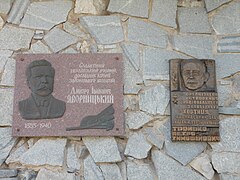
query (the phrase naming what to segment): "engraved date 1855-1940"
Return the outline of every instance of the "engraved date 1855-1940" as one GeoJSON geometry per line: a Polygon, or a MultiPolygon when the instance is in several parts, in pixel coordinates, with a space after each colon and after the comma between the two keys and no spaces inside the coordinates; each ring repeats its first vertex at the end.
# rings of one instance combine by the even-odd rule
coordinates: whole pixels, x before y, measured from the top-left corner
{"type": "Polygon", "coordinates": [[[43,123],[33,122],[35,123],[25,123],[25,126],[23,126],[27,129],[43,128],[48,128],[46,129],[51,128],[52,125],[51,122],[43,123]]]}

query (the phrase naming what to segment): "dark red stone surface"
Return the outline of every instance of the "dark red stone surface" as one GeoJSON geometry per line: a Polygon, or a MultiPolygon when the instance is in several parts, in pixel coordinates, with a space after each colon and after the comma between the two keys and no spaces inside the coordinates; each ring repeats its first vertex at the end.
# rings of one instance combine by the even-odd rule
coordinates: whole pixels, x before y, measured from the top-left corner
{"type": "Polygon", "coordinates": [[[13,136],[17,136],[21,137],[26,136],[121,136],[125,133],[124,129],[123,106],[123,60],[121,54],[45,54],[25,55],[21,54],[16,56],[16,75],[15,84],[14,101],[13,124],[13,136]],[[52,95],[58,99],[66,102],[66,110],[62,118],[33,120],[26,120],[22,118],[18,109],[18,102],[27,98],[28,98],[32,91],[27,87],[25,71],[30,62],[35,60],[39,60],[44,59],[50,62],[55,69],[54,88],[52,95]],[[70,131],[66,131],[66,128],[79,126],[82,119],[87,116],[97,114],[110,105],[109,103],[96,104],[88,103],[69,103],[69,96],[73,87],[81,89],[89,89],[89,93],[91,94],[91,88],[98,89],[111,89],[111,92],[114,98],[113,106],[115,110],[114,117],[114,127],[112,130],[100,129],[89,129],[70,131]],[[102,69],[116,69],[116,73],[111,73],[111,79],[115,79],[115,83],[71,83],[70,79],[77,75],[82,73],[71,73],[71,69],[80,69],[81,64],[104,64],[104,68],[99,68],[98,72],[102,69]]]}

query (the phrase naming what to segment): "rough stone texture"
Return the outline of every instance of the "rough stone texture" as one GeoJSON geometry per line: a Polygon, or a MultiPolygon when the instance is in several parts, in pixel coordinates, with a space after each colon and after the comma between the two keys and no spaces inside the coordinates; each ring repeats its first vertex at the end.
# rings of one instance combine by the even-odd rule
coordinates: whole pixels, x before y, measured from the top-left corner
{"type": "Polygon", "coordinates": [[[3,18],[0,16],[0,30],[3,28],[4,22],[3,18]]]}
{"type": "Polygon", "coordinates": [[[0,122],[0,126],[11,126],[12,124],[13,105],[13,89],[7,88],[3,88],[5,89],[0,89],[0,102],[1,100],[0,107],[0,117],[1,121],[0,122]]]}
{"type": "Polygon", "coordinates": [[[240,176],[234,175],[225,174],[221,174],[220,176],[220,180],[240,180],[240,176]]]}
{"type": "Polygon", "coordinates": [[[88,149],[95,162],[118,162],[122,160],[120,156],[116,141],[115,141],[114,137],[83,137],[83,141],[86,146],[88,149]]]}
{"type": "Polygon", "coordinates": [[[208,179],[209,179],[209,180],[213,178],[214,174],[214,170],[213,170],[209,156],[206,154],[202,153],[202,154],[193,160],[190,164],[192,167],[203,175],[208,179]]]}
{"type": "Polygon", "coordinates": [[[94,179],[100,180],[104,180],[104,178],[101,170],[94,162],[91,156],[88,156],[84,161],[84,179],[87,180],[96,180],[94,179]]]}
{"type": "Polygon", "coordinates": [[[178,6],[181,7],[204,7],[204,1],[194,0],[178,0],[178,6]]]}
{"type": "Polygon", "coordinates": [[[61,52],[62,53],[70,53],[75,54],[73,53],[77,53],[79,52],[74,49],[70,47],[61,52]]]}
{"type": "Polygon", "coordinates": [[[20,24],[21,20],[23,17],[30,3],[30,0],[15,0],[12,7],[7,19],[7,22],[14,24],[20,24]]]}
{"type": "Polygon", "coordinates": [[[111,12],[117,12],[130,15],[132,16],[143,17],[148,17],[148,10],[149,0],[124,0],[118,1],[114,0],[110,0],[110,3],[107,10],[111,12]]]}
{"type": "Polygon", "coordinates": [[[212,155],[212,163],[214,167],[214,169],[216,169],[218,173],[240,173],[240,163],[239,158],[240,160],[240,155],[239,153],[223,152],[214,152],[212,155]]]}
{"type": "Polygon", "coordinates": [[[122,176],[119,168],[116,164],[100,164],[99,166],[103,174],[104,179],[107,180],[122,180],[122,176]]]}
{"type": "Polygon", "coordinates": [[[224,37],[221,39],[219,41],[217,45],[218,45],[217,50],[218,48],[218,52],[223,53],[239,53],[240,51],[240,36],[227,36],[229,37],[224,37]]]}
{"type": "Polygon", "coordinates": [[[78,171],[76,170],[80,170],[80,164],[79,160],[75,151],[75,144],[70,144],[67,149],[67,163],[68,171],[73,172],[78,171]]]}
{"type": "Polygon", "coordinates": [[[158,177],[158,179],[173,179],[171,180],[178,179],[186,179],[197,180],[204,180],[206,179],[199,174],[195,172],[188,167],[183,166],[171,158],[164,154],[160,151],[156,150],[152,150],[152,158],[158,177]]]}
{"type": "Polygon", "coordinates": [[[9,11],[11,7],[12,0],[0,0],[0,13],[7,14],[9,11]]]}
{"type": "Polygon", "coordinates": [[[205,149],[207,145],[206,143],[196,142],[172,142],[171,139],[171,134],[170,136],[171,131],[170,124],[170,120],[169,120],[163,124],[160,128],[164,134],[165,138],[165,143],[166,153],[181,163],[181,164],[186,165],[190,162],[196,157],[205,149]]]}
{"type": "Polygon", "coordinates": [[[5,161],[9,154],[9,153],[15,144],[16,140],[16,138],[13,138],[11,134],[12,129],[7,127],[8,128],[0,128],[0,167],[4,161],[5,161]]]}
{"type": "Polygon", "coordinates": [[[36,30],[34,34],[33,39],[38,40],[42,40],[44,36],[44,31],[42,30],[36,30]]]}
{"type": "Polygon", "coordinates": [[[213,10],[226,3],[232,1],[230,0],[205,0],[206,8],[208,12],[213,10]]]}
{"type": "Polygon", "coordinates": [[[143,77],[144,79],[157,80],[169,80],[169,60],[171,59],[180,58],[186,59],[190,58],[186,56],[176,52],[158,48],[144,48],[143,53],[143,77]]]}
{"type": "Polygon", "coordinates": [[[129,162],[127,164],[127,176],[128,180],[154,180],[154,175],[153,177],[152,171],[149,165],[147,164],[137,164],[129,162]]]}
{"type": "Polygon", "coordinates": [[[232,82],[229,81],[228,83],[230,84],[222,84],[224,85],[218,84],[218,103],[220,107],[227,106],[229,106],[230,102],[229,101],[230,97],[231,99],[232,87],[230,83],[232,82]]]}
{"type": "Polygon", "coordinates": [[[20,179],[21,180],[35,180],[37,175],[37,172],[36,172],[32,170],[20,170],[20,172],[18,174],[18,180],[20,179]]]}
{"type": "Polygon", "coordinates": [[[239,12],[240,6],[240,2],[238,1],[236,1],[221,9],[214,15],[211,21],[213,28],[217,34],[239,34],[240,32],[240,20],[239,15],[240,17],[240,10],[239,12]]]}
{"type": "Polygon", "coordinates": [[[166,87],[162,85],[158,85],[156,86],[151,88],[144,91],[144,93],[141,93],[140,96],[140,100],[139,104],[140,110],[147,112],[154,115],[158,114],[163,115],[169,102],[169,89],[166,87]]]}
{"type": "Polygon", "coordinates": [[[124,43],[123,45],[122,43],[122,48],[125,55],[131,63],[137,72],[140,68],[140,48],[139,44],[135,43],[124,43]]]}
{"type": "Polygon", "coordinates": [[[48,47],[49,46],[47,46],[40,41],[35,42],[37,43],[32,44],[30,50],[27,52],[31,54],[32,53],[36,54],[41,53],[51,53],[51,52],[48,47]]]}
{"type": "Polygon", "coordinates": [[[147,157],[148,155],[149,150],[151,149],[152,145],[146,141],[144,136],[142,132],[137,132],[139,133],[135,133],[129,137],[124,154],[127,156],[129,156],[133,157],[137,159],[142,159],[147,157]]]}
{"type": "Polygon", "coordinates": [[[118,16],[86,16],[80,18],[80,23],[81,23],[86,27],[84,28],[88,29],[91,35],[95,39],[97,43],[102,44],[112,44],[120,42],[124,40],[123,30],[122,29],[120,19],[118,16]]]}
{"type": "Polygon", "coordinates": [[[152,9],[152,13],[149,19],[154,22],[164,25],[169,26],[175,28],[177,28],[176,20],[177,4],[178,1],[176,0],[167,1],[165,0],[153,0],[152,9]]]}
{"type": "Polygon", "coordinates": [[[222,55],[217,55],[212,58],[215,59],[216,65],[216,75],[217,79],[221,79],[232,75],[238,72],[239,72],[239,64],[240,54],[220,54],[222,55]],[[229,63],[230,61],[228,60],[231,60],[231,63],[229,63]]]}
{"type": "Polygon", "coordinates": [[[140,91],[141,87],[142,86],[138,85],[143,83],[143,80],[138,71],[135,70],[133,66],[128,60],[127,58],[124,58],[124,93],[127,94],[138,94],[139,90],[140,91]]]}
{"type": "Polygon", "coordinates": [[[203,59],[201,58],[211,59],[212,57],[212,46],[214,42],[213,38],[212,36],[204,35],[176,35],[173,40],[174,48],[175,50],[183,52],[196,58],[203,59]]]}
{"type": "Polygon", "coordinates": [[[64,153],[64,149],[66,145],[66,139],[62,139],[58,138],[60,139],[39,139],[26,153],[22,154],[19,160],[21,164],[26,165],[38,166],[45,165],[57,166],[61,166],[63,165],[64,153]]]}
{"type": "Polygon", "coordinates": [[[0,49],[18,50],[23,49],[28,49],[32,38],[34,33],[32,30],[24,29],[15,27],[8,25],[6,25],[0,32],[0,49]]]}
{"type": "Polygon", "coordinates": [[[164,137],[162,133],[159,133],[161,132],[157,130],[159,129],[152,128],[148,127],[150,128],[145,128],[143,132],[147,140],[148,141],[155,146],[160,149],[162,149],[164,141],[164,137]]]}
{"type": "Polygon", "coordinates": [[[46,179],[52,180],[50,179],[55,180],[53,179],[60,180],[75,180],[75,175],[73,174],[68,173],[64,172],[55,172],[48,170],[44,168],[40,169],[40,170],[36,178],[36,180],[45,180],[43,179],[48,180],[46,179]]]}
{"type": "Polygon", "coordinates": [[[4,67],[4,71],[1,78],[1,82],[0,85],[7,86],[14,86],[15,76],[15,60],[13,59],[8,59],[8,60],[5,65],[4,67]]]}
{"type": "Polygon", "coordinates": [[[98,14],[103,14],[107,7],[106,8],[107,4],[107,0],[76,0],[75,4],[74,13],[80,13],[93,14],[97,15],[98,14]]]}
{"type": "Polygon", "coordinates": [[[142,112],[127,112],[125,116],[126,122],[130,130],[131,129],[138,129],[140,128],[147,123],[150,122],[151,118],[151,116],[149,116],[142,112]]]}
{"type": "Polygon", "coordinates": [[[70,0],[61,1],[57,0],[51,0],[53,1],[39,2],[32,2],[28,8],[26,13],[20,25],[21,27],[25,27],[34,29],[38,29],[49,30],[54,26],[61,23],[66,21],[68,13],[70,10],[72,6],[72,1],[70,0]]]}
{"type": "Polygon", "coordinates": [[[2,178],[6,178],[13,177],[17,176],[18,172],[16,169],[0,169],[0,180],[2,178]]]}
{"type": "Polygon", "coordinates": [[[14,163],[19,161],[19,157],[29,149],[26,148],[26,144],[24,140],[21,140],[17,145],[17,146],[13,148],[9,156],[6,160],[6,164],[14,163]]]}
{"type": "Polygon", "coordinates": [[[74,36],[58,28],[54,28],[44,37],[44,41],[47,43],[54,53],[58,52],[63,49],[71,45],[72,44],[76,43],[78,39],[74,36]]]}
{"type": "Polygon", "coordinates": [[[74,24],[67,22],[63,24],[63,29],[67,32],[77,37],[85,39],[87,37],[89,38],[87,34],[82,30],[78,24],[74,24]]]}
{"type": "Polygon", "coordinates": [[[208,19],[207,13],[204,8],[200,8],[197,7],[193,8],[178,8],[178,20],[180,28],[180,32],[197,33],[211,33],[211,28],[208,19]]]}
{"type": "Polygon", "coordinates": [[[239,140],[240,136],[240,133],[239,128],[240,130],[239,118],[235,117],[229,117],[220,121],[220,142],[214,143],[210,143],[214,151],[223,152],[221,151],[236,152],[240,152],[240,144],[239,140]]]}
{"type": "Polygon", "coordinates": [[[137,19],[133,18],[130,18],[128,21],[128,37],[129,41],[137,42],[145,45],[158,47],[165,48],[167,45],[168,41],[167,32],[162,29],[158,26],[154,24],[137,19]]]}

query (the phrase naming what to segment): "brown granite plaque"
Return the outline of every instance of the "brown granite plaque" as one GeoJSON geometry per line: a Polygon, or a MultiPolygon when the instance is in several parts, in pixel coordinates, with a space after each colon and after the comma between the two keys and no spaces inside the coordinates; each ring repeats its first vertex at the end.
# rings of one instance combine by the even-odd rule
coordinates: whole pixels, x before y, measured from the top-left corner
{"type": "Polygon", "coordinates": [[[123,62],[121,54],[38,54],[34,55],[16,55],[16,71],[14,101],[13,126],[13,136],[104,136],[120,136],[124,135],[123,102],[123,62]]]}
{"type": "Polygon", "coordinates": [[[218,105],[218,101],[216,85],[215,66],[215,60],[201,60],[193,59],[189,60],[179,59],[170,60],[170,79],[171,101],[171,129],[172,141],[219,141],[219,128],[218,105]]]}

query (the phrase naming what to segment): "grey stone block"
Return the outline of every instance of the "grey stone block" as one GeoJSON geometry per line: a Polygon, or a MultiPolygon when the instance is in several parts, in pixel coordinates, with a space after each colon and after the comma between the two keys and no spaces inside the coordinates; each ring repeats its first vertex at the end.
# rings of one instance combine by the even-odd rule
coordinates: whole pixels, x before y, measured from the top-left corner
{"type": "Polygon", "coordinates": [[[164,137],[162,133],[161,133],[156,129],[153,127],[152,128],[148,127],[149,128],[145,128],[143,131],[144,134],[147,140],[148,141],[155,146],[160,149],[162,149],[164,141],[164,137]]]}
{"type": "Polygon", "coordinates": [[[196,142],[172,142],[170,132],[171,134],[170,124],[170,120],[169,120],[161,127],[165,137],[165,141],[166,153],[173,158],[181,163],[181,164],[186,165],[190,162],[200,154],[201,154],[203,150],[207,147],[207,145],[206,143],[196,142]]]}
{"type": "Polygon", "coordinates": [[[43,53],[51,53],[50,49],[47,47],[49,46],[47,46],[43,43],[40,41],[35,42],[37,43],[31,44],[31,48],[30,49],[27,53],[33,54],[32,53],[34,54],[43,53]]]}
{"type": "Polygon", "coordinates": [[[110,0],[110,2],[107,10],[111,12],[117,12],[130,15],[132,16],[145,17],[147,18],[148,16],[148,10],[149,0],[124,0],[118,1],[114,0],[110,0]]]}
{"type": "Polygon", "coordinates": [[[240,176],[236,175],[222,174],[220,174],[220,180],[240,180],[240,176]]]}
{"type": "Polygon", "coordinates": [[[142,93],[140,95],[140,99],[139,106],[141,111],[147,112],[153,115],[160,114],[160,115],[164,115],[164,113],[169,102],[169,89],[166,87],[162,85],[158,85],[156,86],[146,90],[142,93]]]}
{"type": "Polygon", "coordinates": [[[30,3],[30,0],[15,0],[12,7],[7,19],[7,22],[14,24],[20,24],[21,20],[23,17],[30,3]]]}
{"type": "Polygon", "coordinates": [[[70,0],[61,1],[57,0],[52,0],[54,1],[38,2],[32,2],[28,8],[26,13],[24,16],[20,25],[22,27],[37,29],[49,30],[54,26],[61,23],[66,21],[67,19],[68,14],[72,7],[72,1],[70,0]]]}
{"type": "Polygon", "coordinates": [[[240,51],[240,36],[227,36],[229,37],[224,37],[221,39],[219,41],[217,45],[218,52],[223,53],[239,53],[240,51]]]}
{"type": "Polygon", "coordinates": [[[120,20],[121,19],[117,16],[85,16],[80,18],[80,23],[90,32],[91,36],[95,39],[97,43],[102,44],[111,44],[118,43],[124,40],[124,36],[123,31],[120,20]]]}
{"type": "Polygon", "coordinates": [[[11,126],[12,124],[13,107],[13,89],[7,88],[3,88],[5,89],[0,89],[0,102],[1,100],[0,107],[0,120],[1,118],[0,125],[3,126],[11,126]]]}
{"type": "Polygon", "coordinates": [[[75,4],[74,13],[78,13],[91,14],[99,15],[104,14],[105,9],[106,10],[108,3],[108,1],[104,0],[76,0],[75,4]]]}
{"type": "Polygon", "coordinates": [[[211,33],[211,28],[210,24],[208,20],[208,16],[206,11],[205,8],[197,7],[192,8],[188,8],[182,7],[184,8],[178,8],[178,19],[180,30],[180,32],[197,33],[211,33]]]}
{"type": "Polygon", "coordinates": [[[20,163],[24,165],[39,166],[45,165],[56,166],[63,166],[64,152],[64,151],[66,144],[66,139],[62,139],[58,138],[59,139],[41,139],[36,142],[29,150],[20,156],[19,161],[20,163]]]}
{"type": "Polygon", "coordinates": [[[125,55],[131,63],[137,72],[138,70],[139,72],[140,66],[140,45],[136,43],[125,43],[121,45],[122,48],[125,55]]]}
{"type": "Polygon", "coordinates": [[[84,179],[87,180],[104,180],[104,178],[101,170],[94,162],[91,156],[89,155],[84,161],[84,179]]]}
{"type": "Polygon", "coordinates": [[[75,175],[73,173],[71,174],[72,173],[62,172],[56,172],[48,170],[44,168],[42,168],[38,173],[37,178],[36,176],[36,180],[45,180],[49,179],[50,180],[50,179],[55,180],[53,179],[60,180],[73,180],[75,179],[75,175]]]}
{"type": "Polygon", "coordinates": [[[204,177],[192,170],[188,167],[187,166],[183,166],[179,163],[175,161],[171,158],[160,151],[155,149],[153,150],[152,151],[152,160],[154,164],[157,174],[159,180],[163,179],[163,180],[167,179],[176,180],[174,179],[185,180],[183,179],[190,180],[207,180],[204,177]]]}
{"type": "Polygon", "coordinates": [[[240,141],[239,143],[240,134],[239,127],[240,129],[239,118],[235,117],[230,117],[220,121],[220,142],[215,142],[210,143],[214,151],[223,152],[221,151],[236,152],[240,152],[240,141]]]}
{"type": "Polygon", "coordinates": [[[239,62],[240,56],[240,54],[236,54],[238,53],[234,54],[219,54],[213,57],[214,60],[215,58],[216,66],[216,76],[219,80],[226,77],[230,76],[240,71],[239,67],[240,65],[240,60],[239,62]]]}
{"type": "Polygon", "coordinates": [[[122,180],[122,176],[119,168],[117,164],[109,164],[103,163],[105,164],[101,163],[103,164],[99,164],[99,166],[101,170],[105,180],[122,180]]]}
{"type": "Polygon", "coordinates": [[[171,59],[180,58],[186,59],[190,58],[186,56],[181,54],[174,51],[170,51],[158,48],[150,48],[146,47],[148,48],[144,48],[143,53],[143,77],[144,79],[153,80],[169,80],[169,60],[171,59]]]}
{"type": "Polygon", "coordinates": [[[143,80],[139,72],[134,69],[133,65],[129,62],[127,58],[124,58],[124,93],[127,94],[138,94],[139,90],[140,92],[141,86],[138,84],[143,84],[143,80]]]}
{"type": "Polygon", "coordinates": [[[166,48],[168,41],[168,36],[167,32],[162,29],[158,26],[154,24],[141,20],[133,18],[130,18],[128,21],[128,37],[129,41],[136,42],[146,45],[151,46],[166,48]]]}
{"type": "Polygon", "coordinates": [[[117,145],[116,140],[115,141],[114,137],[83,137],[83,141],[89,151],[95,162],[118,162],[122,161],[117,145]]]}
{"type": "Polygon", "coordinates": [[[226,3],[232,1],[230,0],[205,0],[206,7],[208,12],[213,10],[226,3]]]}
{"type": "Polygon", "coordinates": [[[28,150],[26,146],[26,144],[24,140],[20,140],[20,141],[14,148],[11,152],[9,156],[8,157],[5,162],[6,164],[17,163],[19,161],[19,157],[23,154],[28,150]]]}
{"type": "Polygon", "coordinates": [[[12,135],[12,128],[6,127],[8,128],[0,128],[0,166],[1,166],[8,156],[11,150],[14,146],[16,141],[16,138],[13,138],[12,135]]]}
{"type": "Polygon", "coordinates": [[[9,58],[6,63],[4,67],[4,70],[2,76],[0,85],[7,86],[14,86],[15,78],[15,63],[16,65],[15,59],[11,59],[9,58]]]}
{"type": "Polygon", "coordinates": [[[0,49],[18,50],[23,49],[29,49],[30,43],[32,38],[34,34],[35,33],[31,30],[20,28],[15,27],[8,25],[6,25],[0,32],[0,49]]]}
{"type": "Polygon", "coordinates": [[[138,129],[140,128],[151,120],[151,116],[149,116],[143,112],[127,112],[125,116],[127,125],[128,125],[129,129],[138,129]]]}
{"type": "Polygon", "coordinates": [[[223,34],[227,35],[228,34],[239,34],[240,32],[240,20],[239,15],[240,17],[240,10],[239,12],[240,6],[240,2],[238,1],[237,1],[230,4],[226,7],[220,10],[212,17],[212,21],[211,21],[213,28],[217,34],[223,35],[223,34]]]}
{"type": "Polygon", "coordinates": [[[148,153],[152,146],[149,142],[147,142],[142,132],[137,132],[139,133],[135,133],[129,137],[124,153],[126,156],[130,156],[135,158],[138,159],[143,159],[147,157],[148,155],[148,153]]]}
{"type": "Polygon", "coordinates": [[[76,153],[75,150],[75,146],[77,146],[77,144],[73,144],[71,143],[67,148],[67,163],[68,171],[70,170],[72,172],[76,172],[74,171],[80,170],[81,165],[80,164],[79,158],[78,158],[76,153]]]}
{"type": "Polygon", "coordinates": [[[77,37],[74,36],[58,28],[53,28],[49,33],[45,35],[44,40],[49,46],[52,50],[52,51],[56,53],[65,48],[77,42],[78,41],[77,37]]]}
{"type": "Polygon", "coordinates": [[[172,0],[168,1],[164,0],[153,0],[152,8],[152,12],[150,17],[149,19],[154,22],[164,25],[169,26],[175,28],[177,28],[176,20],[177,4],[178,1],[176,0],[172,0]]]}
{"type": "Polygon", "coordinates": [[[152,170],[149,164],[137,164],[130,162],[128,162],[127,165],[127,176],[128,180],[154,180],[154,176],[152,172],[152,170]]]}
{"type": "Polygon", "coordinates": [[[214,167],[214,169],[216,169],[218,173],[234,173],[239,174],[240,170],[240,163],[239,158],[240,160],[240,155],[239,153],[227,152],[213,152],[212,157],[212,163],[214,167]]]}
{"type": "Polygon", "coordinates": [[[18,173],[17,169],[0,169],[0,178],[5,178],[14,177],[18,175],[18,173]]]}
{"type": "Polygon", "coordinates": [[[18,174],[18,180],[35,180],[37,175],[37,172],[33,171],[35,170],[30,170],[26,169],[28,170],[24,169],[26,170],[20,170],[18,174]]]}
{"type": "Polygon", "coordinates": [[[212,55],[213,51],[212,48],[214,41],[214,40],[212,36],[208,35],[177,35],[173,37],[173,45],[175,50],[185,53],[192,56],[196,58],[203,59],[203,58],[210,59],[214,56],[212,55]]]}
{"type": "Polygon", "coordinates": [[[7,14],[9,11],[11,7],[12,1],[13,0],[0,0],[0,13],[7,14]]]}

